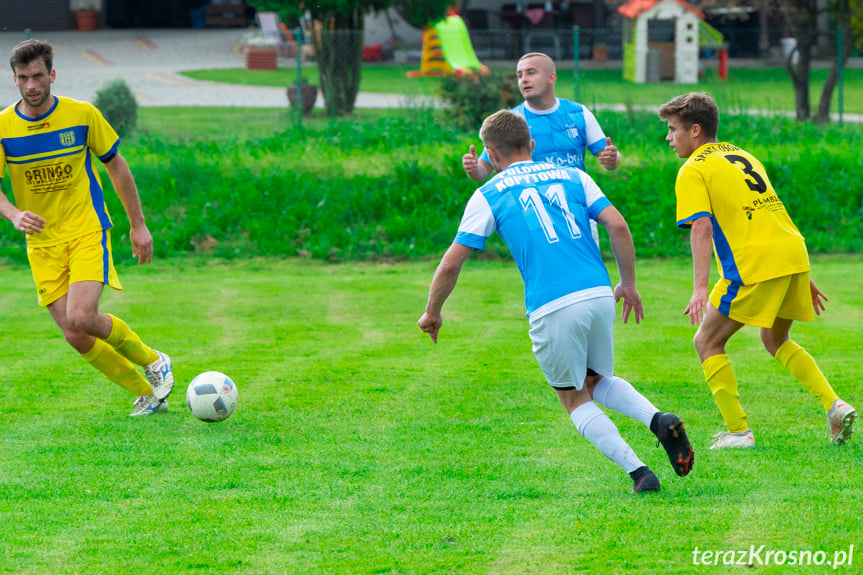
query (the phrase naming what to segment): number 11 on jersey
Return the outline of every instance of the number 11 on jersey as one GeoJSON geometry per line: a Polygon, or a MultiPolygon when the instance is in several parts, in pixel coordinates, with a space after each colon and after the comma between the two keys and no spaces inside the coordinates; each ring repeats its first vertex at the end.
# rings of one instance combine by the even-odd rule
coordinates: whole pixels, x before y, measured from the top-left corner
{"type": "MultiPolygon", "coordinates": [[[[557,232],[536,188],[527,188],[522,191],[519,198],[524,211],[532,208],[542,228],[549,243],[560,241],[557,232]]],[[[563,184],[551,184],[545,191],[545,195],[551,205],[557,207],[562,213],[571,237],[577,239],[581,238],[581,233],[574,216],[570,210],[566,199],[565,190],[563,184]]]]}

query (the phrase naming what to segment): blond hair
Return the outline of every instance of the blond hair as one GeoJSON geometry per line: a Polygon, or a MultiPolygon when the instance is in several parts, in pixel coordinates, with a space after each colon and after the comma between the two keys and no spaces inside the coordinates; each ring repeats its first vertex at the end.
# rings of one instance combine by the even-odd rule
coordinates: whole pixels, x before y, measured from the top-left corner
{"type": "Polygon", "coordinates": [[[659,116],[663,121],[675,115],[680,121],[685,129],[689,129],[694,124],[699,124],[705,137],[712,140],[716,138],[718,132],[719,112],[714,100],[707,92],[691,92],[674,98],[659,108],[659,116]]]}
{"type": "Polygon", "coordinates": [[[530,151],[531,136],[527,123],[523,117],[509,110],[501,110],[486,118],[482,125],[479,135],[486,148],[494,148],[503,158],[508,158],[518,151],[530,151]]]}
{"type": "Polygon", "coordinates": [[[539,58],[542,62],[542,66],[546,73],[556,73],[556,67],[552,58],[545,53],[537,52],[531,52],[526,54],[525,54],[518,60],[517,65],[523,61],[529,58],[539,58]]]}

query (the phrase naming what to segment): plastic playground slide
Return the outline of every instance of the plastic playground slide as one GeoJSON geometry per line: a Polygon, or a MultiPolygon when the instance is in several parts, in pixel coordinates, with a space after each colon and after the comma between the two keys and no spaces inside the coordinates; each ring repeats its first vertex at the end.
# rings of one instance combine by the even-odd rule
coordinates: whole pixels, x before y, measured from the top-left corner
{"type": "Polygon", "coordinates": [[[452,15],[434,25],[439,39],[444,58],[454,72],[483,69],[483,66],[476,57],[465,22],[460,16],[452,15]]]}

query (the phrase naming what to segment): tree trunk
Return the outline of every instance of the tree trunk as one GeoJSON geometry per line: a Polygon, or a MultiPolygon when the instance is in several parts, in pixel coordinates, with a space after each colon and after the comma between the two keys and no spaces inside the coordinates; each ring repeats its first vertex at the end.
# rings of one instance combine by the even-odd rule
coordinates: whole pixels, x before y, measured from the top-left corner
{"type": "Polygon", "coordinates": [[[810,102],[809,91],[812,49],[815,41],[815,34],[810,30],[797,28],[794,35],[797,43],[795,49],[790,52],[785,62],[785,66],[791,77],[795,94],[796,119],[800,122],[806,122],[810,117],[810,102]],[[798,60],[796,65],[792,62],[796,53],[798,60]]]}
{"type": "Polygon", "coordinates": [[[359,87],[362,59],[363,27],[363,15],[361,10],[357,9],[348,18],[331,15],[323,20],[322,29],[314,31],[314,42],[320,77],[320,86],[325,101],[327,114],[331,116],[340,116],[352,113],[359,87]]]}
{"type": "Polygon", "coordinates": [[[834,51],[833,63],[829,72],[822,91],[816,118],[816,122],[825,123],[830,121],[830,105],[834,89],[838,80],[838,71],[840,64],[844,65],[851,53],[854,47],[854,36],[847,19],[840,17],[843,37],[843,43],[841,56],[836,55],[837,46],[833,45],[834,51]],[[841,63],[839,59],[841,57],[841,63]]]}
{"type": "Polygon", "coordinates": [[[798,46],[787,58],[785,65],[791,77],[795,95],[795,103],[796,117],[797,121],[802,122],[807,121],[810,115],[809,83],[810,73],[810,66],[809,57],[804,57],[801,52],[796,69],[792,62],[792,58],[795,52],[799,51],[799,41],[798,46]]]}

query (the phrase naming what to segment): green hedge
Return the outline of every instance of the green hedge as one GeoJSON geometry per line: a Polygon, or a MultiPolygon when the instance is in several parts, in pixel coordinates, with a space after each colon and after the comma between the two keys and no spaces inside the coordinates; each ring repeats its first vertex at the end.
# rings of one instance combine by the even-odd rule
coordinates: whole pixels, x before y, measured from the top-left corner
{"type": "MultiPolygon", "coordinates": [[[[228,258],[264,255],[313,257],[330,261],[437,255],[452,242],[465,203],[476,186],[461,171],[461,157],[471,143],[480,146],[475,133],[455,130],[440,111],[413,110],[409,114],[366,121],[324,121],[303,131],[291,131],[272,137],[239,141],[224,139],[188,143],[144,132],[125,142],[121,150],[134,172],[159,258],[201,252],[228,258]]],[[[751,151],[764,161],[773,182],[808,241],[811,252],[846,252],[863,250],[863,186],[863,169],[859,160],[862,128],[802,125],[784,118],[731,117],[722,119],[720,136],[751,151]]],[[[641,258],[689,254],[688,234],[675,228],[674,181],[681,162],[663,140],[667,130],[653,114],[597,112],[604,129],[621,149],[625,158],[619,171],[607,173],[591,158],[587,169],[628,220],[641,258]]],[[[127,222],[117,196],[110,190],[106,196],[115,221],[114,244],[118,258],[131,258],[127,222]]],[[[21,235],[7,224],[0,226],[0,259],[25,261],[21,235]]],[[[507,252],[497,241],[491,245],[492,256],[507,252]]],[[[8,182],[4,180],[2,189],[9,195],[8,182]]]]}

